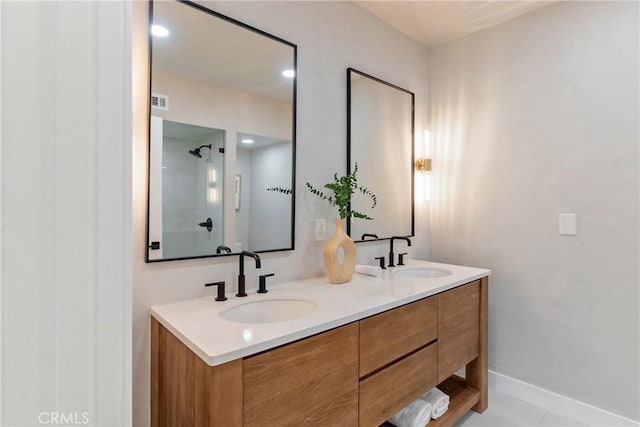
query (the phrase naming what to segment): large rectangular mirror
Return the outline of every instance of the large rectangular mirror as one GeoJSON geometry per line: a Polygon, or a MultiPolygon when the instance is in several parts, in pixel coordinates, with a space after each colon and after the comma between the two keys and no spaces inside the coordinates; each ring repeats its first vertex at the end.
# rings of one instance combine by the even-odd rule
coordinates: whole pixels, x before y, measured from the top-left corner
{"type": "Polygon", "coordinates": [[[291,250],[294,246],[296,45],[244,24],[190,1],[150,1],[150,81],[151,103],[149,122],[148,244],[147,262],[217,256],[248,250],[256,252],[291,250]],[[275,187],[292,191],[268,191],[275,187]]]}
{"type": "MultiPolygon", "coordinates": [[[[377,205],[371,215],[375,218],[371,221],[352,218],[348,225],[348,232],[352,239],[356,241],[383,239],[395,236],[414,236],[414,94],[407,90],[349,67],[347,71],[347,103],[348,107],[347,122],[347,168],[350,173],[358,164],[358,182],[365,186],[377,196],[377,205]]],[[[369,201],[361,195],[355,194],[351,201],[353,210],[365,211],[369,201]]]]}

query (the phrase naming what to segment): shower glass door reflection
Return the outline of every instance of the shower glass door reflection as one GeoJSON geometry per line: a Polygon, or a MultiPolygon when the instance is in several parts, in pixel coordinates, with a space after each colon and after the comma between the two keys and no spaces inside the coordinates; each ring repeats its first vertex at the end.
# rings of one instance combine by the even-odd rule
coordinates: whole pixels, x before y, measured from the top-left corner
{"type": "Polygon", "coordinates": [[[150,209],[161,207],[162,215],[155,215],[150,223],[150,240],[160,240],[160,251],[152,251],[159,258],[181,258],[198,257],[215,253],[217,247],[223,244],[223,192],[225,132],[222,130],[175,122],[152,116],[151,137],[151,156],[150,168],[156,182],[150,188],[150,209]],[[160,164],[162,171],[157,171],[160,164]]]}

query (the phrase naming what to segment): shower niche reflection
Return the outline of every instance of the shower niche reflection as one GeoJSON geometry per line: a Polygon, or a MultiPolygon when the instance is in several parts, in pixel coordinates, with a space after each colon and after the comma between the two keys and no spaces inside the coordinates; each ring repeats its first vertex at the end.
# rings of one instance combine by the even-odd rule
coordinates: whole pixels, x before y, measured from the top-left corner
{"type": "Polygon", "coordinates": [[[295,167],[296,45],[213,11],[197,3],[182,1],[151,1],[150,25],[161,25],[169,31],[166,37],[150,36],[150,75],[149,156],[147,262],[153,262],[227,255],[246,250],[257,252],[291,250],[294,246],[295,167]],[[289,193],[268,190],[272,187],[291,189],[289,193]]]}

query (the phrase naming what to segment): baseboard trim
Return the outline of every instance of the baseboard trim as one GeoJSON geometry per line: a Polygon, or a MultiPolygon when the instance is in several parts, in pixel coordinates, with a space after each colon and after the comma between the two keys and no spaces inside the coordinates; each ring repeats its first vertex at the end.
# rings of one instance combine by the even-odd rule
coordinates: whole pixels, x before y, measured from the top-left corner
{"type": "Polygon", "coordinates": [[[592,427],[615,427],[622,426],[640,427],[640,422],[627,418],[542,388],[490,370],[489,375],[489,386],[496,391],[508,394],[547,410],[592,427]]]}

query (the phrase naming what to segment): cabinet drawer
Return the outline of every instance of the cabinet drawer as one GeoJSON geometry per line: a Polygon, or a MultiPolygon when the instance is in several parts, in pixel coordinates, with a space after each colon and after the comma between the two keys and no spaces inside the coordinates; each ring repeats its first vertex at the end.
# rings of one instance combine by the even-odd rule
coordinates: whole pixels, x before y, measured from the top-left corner
{"type": "Polygon", "coordinates": [[[438,368],[439,372],[438,377],[439,382],[443,381],[459,369],[479,356],[480,342],[480,281],[476,281],[453,289],[438,295],[438,315],[439,319],[438,334],[438,368]]]}
{"type": "Polygon", "coordinates": [[[317,426],[328,427],[353,426],[357,424],[358,409],[358,382],[357,371],[358,325],[354,323],[256,355],[243,359],[243,423],[244,427],[285,426],[317,426]]]}
{"type": "Polygon", "coordinates": [[[379,426],[398,411],[412,402],[437,384],[437,343],[433,343],[369,377],[360,382],[359,417],[359,427],[365,427],[379,426]]]}
{"type": "Polygon", "coordinates": [[[425,345],[437,338],[437,295],[371,317],[360,321],[360,355],[359,374],[361,378],[380,368],[425,345]]]}

